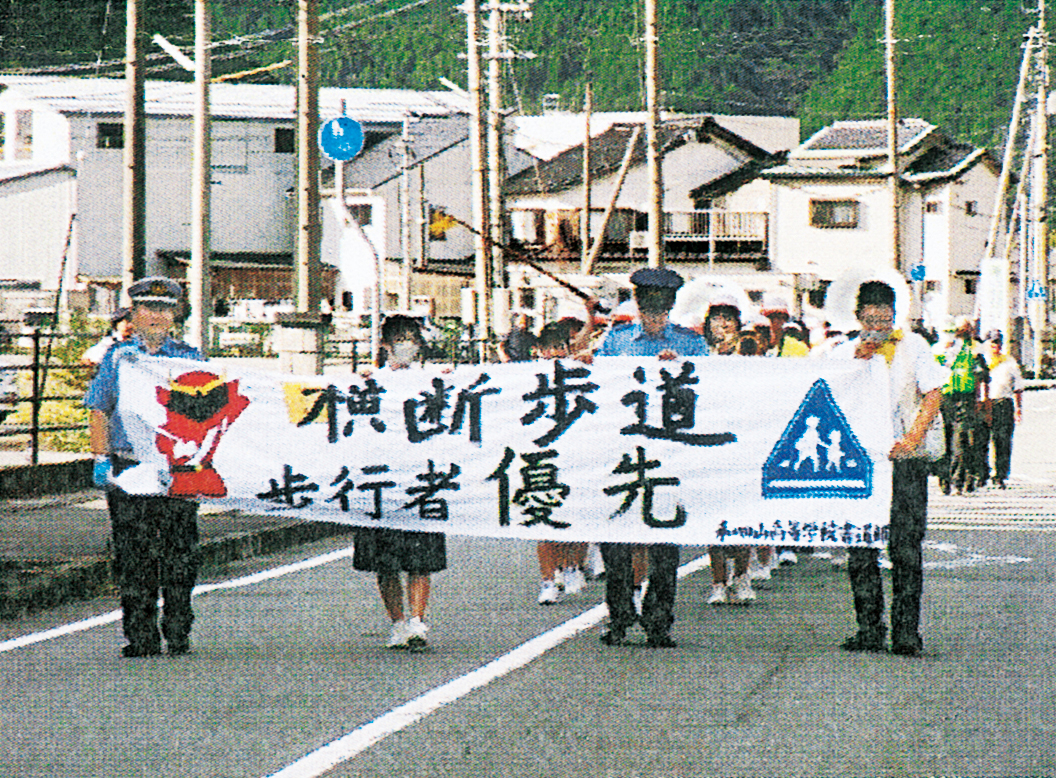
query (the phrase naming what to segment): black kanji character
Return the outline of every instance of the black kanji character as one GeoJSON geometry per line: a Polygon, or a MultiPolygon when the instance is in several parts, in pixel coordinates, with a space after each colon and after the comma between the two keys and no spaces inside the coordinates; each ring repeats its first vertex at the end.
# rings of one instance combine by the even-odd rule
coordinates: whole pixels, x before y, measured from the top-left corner
{"type": "Polygon", "coordinates": [[[428,472],[416,474],[416,479],[423,482],[424,486],[412,486],[405,490],[408,495],[420,495],[401,507],[405,509],[417,507],[420,518],[444,521],[448,520],[448,506],[446,500],[435,495],[442,490],[460,490],[460,484],[452,480],[461,473],[461,468],[456,464],[452,463],[448,472],[436,471],[433,460],[428,460],[428,472]]]}
{"type": "Polygon", "coordinates": [[[554,384],[550,386],[549,377],[545,374],[536,374],[538,385],[535,391],[523,395],[522,399],[529,401],[537,401],[535,407],[521,418],[522,425],[530,425],[545,415],[554,420],[554,425],[549,432],[534,440],[537,446],[547,446],[563,434],[584,413],[594,413],[597,409],[597,404],[582,395],[598,390],[598,385],[592,382],[584,383],[566,383],[566,379],[588,378],[591,372],[585,367],[565,368],[558,359],[554,361],[554,384]],[[569,410],[569,394],[576,394],[573,409],[569,410]],[[548,398],[552,398],[552,413],[546,415],[548,398]]]}
{"type": "Polygon", "coordinates": [[[260,499],[278,503],[284,503],[289,506],[297,508],[303,508],[313,503],[312,498],[302,496],[296,502],[294,496],[303,492],[316,492],[320,487],[314,483],[303,483],[308,480],[306,475],[300,474],[294,475],[291,465],[284,465],[283,483],[281,487],[275,479],[269,479],[270,490],[256,495],[260,499]]]}
{"type": "Polygon", "coordinates": [[[330,486],[337,486],[340,482],[341,486],[335,494],[327,499],[326,502],[338,501],[343,512],[349,512],[349,501],[348,494],[354,487],[354,483],[348,476],[350,471],[348,467],[342,467],[340,473],[330,484],[330,486]]]}
{"type": "Polygon", "coordinates": [[[420,391],[420,399],[410,398],[403,402],[404,416],[409,442],[418,443],[449,429],[443,422],[443,414],[449,404],[448,397],[453,387],[447,387],[441,378],[432,378],[433,391],[420,391]],[[424,430],[419,424],[428,425],[424,430]]]}
{"type": "Polygon", "coordinates": [[[653,493],[656,487],[680,485],[680,479],[676,477],[660,477],[646,478],[646,472],[660,467],[660,460],[646,460],[644,448],[639,446],[636,450],[636,457],[633,461],[630,455],[624,454],[620,462],[612,472],[616,474],[635,474],[635,479],[628,483],[604,488],[603,493],[610,496],[623,492],[627,493],[620,507],[613,513],[612,517],[625,513],[642,492],[642,517],[645,524],[651,527],[665,528],[680,527],[686,523],[686,511],[682,505],[677,505],[674,518],[666,521],[658,519],[652,515],[653,493]]]}
{"type": "MultiPolygon", "coordinates": [[[[381,409],[380,395],[387,391],[381,387],[371,378],[367,378],[364,387],[350,386],[346,404],[351,416],[371,416],[370,424],[377,432],[384,432],[386,428],[385,423],[377,417],[381,409]]],[[[347,422],[344,432],[346,437],[352,434],[354,418],[347,422]]]]}
{"type": "Polygon", "coordinates": [[[558,467],[551,462],[543,462],[557,456],[557,452],[551,449],[543,452],[534,452],[522,455],[526,465],[520,469],[523,486],[518,489],[513,498],[513,503],[523,507],[523,512],[533,517],[528,521],[521,523],[527,526],[543,523],[554,528],[567,528],[572,525],[551,518],[554,509],[562,505],[570,492],[570,487],[557,481],[558,467]]]}
{"type": "Polygon", "coordinates": [[[470,432],[469,437],[471,442],[480,443],[482,439],[481,426],[481,403],[483,396],[501,393],[500,389],[495,387],[474,391],[490,380],[490,376],[483,372],[472,385],[460,391],[457,397],[449,433],[454,434],[460,430],[468,407],[470,432]]]}
{"type": "Polygon", "coordinates": [[[488,476],[486,480],[490,481],[494,480],[498,482],[499,525],[504,527],[510,525],[510,487],[508,469],[516,456],[512,448],[506,447],[503,458],[494,472],[488,476]]]}
{"type": "MultiPolygon", "coordinates": [[[[356,487],[358,491],[373,491],[373,496],[374,510],[366,512],[368,516],[375,519],[380,519],[382,515],[381,498],[382,500],[382,490],[386,488],[391,488],[396,486],[395,481],[373,481],[360,484],[356,487]]],[[[362,468],[362,472],[366,475],[377,475],[389,472],[389,467],[386,465],[376,465],[362,468]]]]}
{"type": "Polygon", "coordinates": [[[335,385],[329,385],[325,389],[309,387],[302,389],[303,396],[318,395],[312,406],[302,419],[297,423],[298,427],[305,426],[316,420],[324,409],[327,413],[328,439],[329,443],[336,443],[338,439],[338,431],[337,408],[338,404],[348,399],[335,385]]]}
{"type": "MultiPolygon", "coordinates": [[[[695,426],[695,413],[697,393],[688,387],[698,383],[699,379],[693,376],[694,364],[688,361],[683,363],[680,373],[675,377],[665,369],[661,369],[661,423],[660,427],[648,426],[647,421],[648,396],[645,391],[637,390],[625,394],[621,399],[623,406],[634,407],[638,419],[636,423],[623,427],[620,434],[631,435],[640,434],[649,438],[675,441],[697,446],[718,446],[736,441],[736,436],[730,432],[697,434],[683,432],[695,426]]],[[[638,384],[644,384],[646,380],[644,368],[638,367],[633,374],[638,384]]]]}

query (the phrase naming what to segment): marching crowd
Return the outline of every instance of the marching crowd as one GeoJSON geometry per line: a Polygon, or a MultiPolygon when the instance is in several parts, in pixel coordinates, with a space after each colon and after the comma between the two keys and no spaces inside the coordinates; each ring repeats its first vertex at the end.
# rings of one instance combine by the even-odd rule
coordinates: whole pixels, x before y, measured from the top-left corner
{"type": "MultiPolygon", "coordinates": [[[[897,286],[881,280],[865,281],[854,292],[855,329],[841,333],[828,326],[815,344],[805,323],[793,319],[787,301],[766,297],[757,315],[733,294],[712,294],[690,327],[674,323],[671,316],[683,279],[673,270],[649,268],[631,274],[636,314],[631,321],[603,323],[595,299],[587,300],[584,319],[565,318],[545,324],[536,336],[524,316],[514,317],[512,329],[498,349],[501,361],[566,358],[588,361],[614,356],[650,356],[665,360],[713,355],[886,360],[892,400],[893,446],[889,454],[894,466],[888,554],[892,571],[891,643],[888,650],[878,548],[820,549],[816,553],[848,568],[859,630],[842,644],[846,650],[920,654],[919,619],[928,476],[937,475],[944,492],[971,492],[991,482],[1004,489],[1008,479],[1013,429],[1022,418],[1023,379],[1016,361],[1005,352],[999,332],[980,342],[969,319],[957,321],[943,341],[934,344],[895,321],[897,286]]],[[[85,357],[99,367],[86,396],[97,485],[106,489],[114,536],[115,572],[120,588],[127,657],[150,656],[162,652],[162,636],[170,655],[189,651],[192,616],[190,597],[196,578],[196,503],[172,497],[128,495],[111,482],[112,475],[135,463],[118,411],[117,363],[128,352],[201,359],[200,354],[171,336],[183,295],[177,282],[153,277],[130,286],[131,307],[117,313],[109,342],[85,357]],[[159,589],[165,594],[159,635],[157,605],[159,589]]],[[[536,547],[541,577],[539,605],[548,605],[581,590],[587,579],[604,575],[610,622],[601,642],[621,646],[633,626],[640,625],[651,648],[671,648],[679,547],[672,545],[593,544],[545,541],[536,547]]],[[[354,567],[374,574],[392,627],[387,647],[422,651],[428,646],[426,616],[432,574],[447,568],[444,534],[357,527],[354,567]]],[[[757,598],[752,579],[767,578],[778,564],[795,562],[797,549],[720,545],[709,547],[712,582],[707,604],[749,604],[757,598]]],[[[398,315],[387,318],[381,331],[385,370],[416,369],[425,344],[418,321],[398,315]]]]}

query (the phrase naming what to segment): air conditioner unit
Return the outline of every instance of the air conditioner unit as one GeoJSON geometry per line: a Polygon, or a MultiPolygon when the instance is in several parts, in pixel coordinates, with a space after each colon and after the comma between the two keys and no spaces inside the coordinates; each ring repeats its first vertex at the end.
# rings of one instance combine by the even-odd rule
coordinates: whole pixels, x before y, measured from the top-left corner
{"type": "Polygon", "coordinates": [[[629,233],[629,250],[642,249],[648,249],[648,237],[649,233],[644,231],[633,231],[629,233]]]}

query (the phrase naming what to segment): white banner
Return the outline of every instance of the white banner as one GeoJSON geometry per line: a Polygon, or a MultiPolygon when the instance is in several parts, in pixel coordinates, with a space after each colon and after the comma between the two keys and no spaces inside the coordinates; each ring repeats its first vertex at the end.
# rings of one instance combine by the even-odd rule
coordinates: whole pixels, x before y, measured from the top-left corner
{"type": "Polygon", "coordinates": [[[634,357],[598,358],[592,366],[569,360],[512,364],[377,371],[370,379],[351,374],[302,377],[233,371],[221,373],[208,364],[139,356],[120,365],[120,414],[141,465],[124,472],[117,481],[126,491],[219,500],[249,512],[281,513],[295,518],[491,537],[682,544],[879,545],[886,541],[891,483],[891,424],[885,367],[878,362],[715,357],[670,361],[634,357]]]}

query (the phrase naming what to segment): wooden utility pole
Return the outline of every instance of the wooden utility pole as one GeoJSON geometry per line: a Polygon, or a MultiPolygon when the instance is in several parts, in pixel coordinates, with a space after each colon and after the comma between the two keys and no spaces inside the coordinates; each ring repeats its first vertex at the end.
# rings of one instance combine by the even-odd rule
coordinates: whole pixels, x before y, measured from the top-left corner
{"type": "Polygon", "coordinates": [[[648,203],[648,266],[656,268],[664,266],[663,237],[663,186],[662,163],[659,141],[658,61],[657,0],[645,0],[644,6],[645,28],[644,42],[645,54],[646,107],[647,117],[646,126],[647,160],[649,178],[648,203]]]}
{"type": "Polygon", "coordinates": [[[505,288],[505,270],[502,246],[505,242],[505,213],[504,192],[505,170],[503,96],[501,77],[501,64],[504,58],[503,33],[504,26],[503,5],[499,0],[489,0],[488,41],[488,126],[487,149],[488,153],[489,215],[491,254],[490,264],[492,287],[505,288]]]}
{"type": "Polygon", "coordinates": [[[580,223],[581,265],[581,272],[587,272],[588,262],[590,251],[590,225],[592,204],[591,199],[593,182],[591,172],[591,139],[592,95],[592,85],[588,82],[585,89],[584,110],[585,119],[583,153],[583,208],[580,223]]]}
{"type": "Polygon", "coordinates": [[[405,116],[402,122],[401,145],[400,216],[401,221],[400,237],[402,260],[401,275],[400,306],[402,310],[409,311],[411,306],[412,258],[410,184],[410,148],[411,138],[409,117],[405,116]]]}
{"type": "Polygon", "coordinates": [[[211,124],[209,94],[211,74],[211,59],[209,49],[211,34],[210,10],[208,0],[195,0],[195,83],[196,87],[193,138],[191,259],[188,271],[190,314],[185,340],[206,355],[209,344],[209,324],[212,306],[210,258],[211,216],[211,124]]]}
{"type": "MultiPolygon", "coordinates": [[[[888,151],[890,172],[892,268],[903,272],[901,253],[900,218],[900,176],[898,148],[898,124],[896,72],[895,4],[895,0],[885,0],[885,51],[887,95],[888,151]]],[[[913,302],[915,308],[918,301],[913,302]]]]}
{"type": "Polygon", "coordinates": [[[317,145],[318,131],[318,0],[298,0],[297,154],[298,226],[295,283],[297,312],[319,312],[321,284],[319,186],[320,153],[317,145]]]}
{"type": "Polygon", "coordinates": [[[134,281],[145,276],[146,232],[145,129],[145,85],[144,81],[145,61],[145,38],[140,11],[140,0],[126,0],[126,95],[123,161],[123,261],[122,284],[125,294],[134,281]]]}
{"type": "MultiPolygon", "coordinates": [[[[470,121],[469,144],[472,168],[471,195],[472,199],[471,218],[474,232],[475,280],[476,306],[475,315],[478,337],[487,338],[491,330],[491,306],[490,291],[491,287],[489,226],[486,199],[488,187],[485,164],[479,30],[479,16],[477,0],[465,0],[464,8],[467,18],[467,83],[470,96],[470,121]]],[[[485,359],[485,346],[481,343],[481,361],[485,359]]]]}

